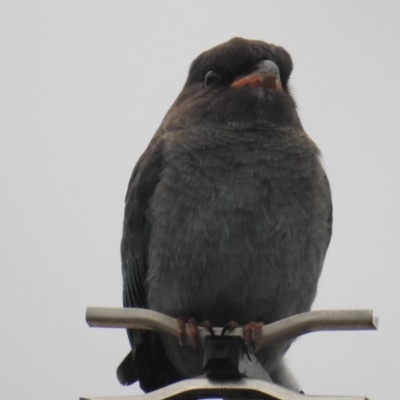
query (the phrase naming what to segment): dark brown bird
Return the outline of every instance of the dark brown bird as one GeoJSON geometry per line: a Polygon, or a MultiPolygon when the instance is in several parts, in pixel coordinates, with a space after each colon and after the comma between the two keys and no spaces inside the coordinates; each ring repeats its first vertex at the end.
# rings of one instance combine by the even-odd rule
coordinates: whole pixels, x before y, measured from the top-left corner
{"type": "MultiPolygon", "coordinates": [[[[235,38],[201,54],[192,64],[184,88],[166,115],[155,135],[134,169],[127,192],[122,243],[122,258],[124,306],[148,308],[176,317],[192,317],[199,321],[208,320],[213,326],[222,326],[233,320],[243,325],[251,321],[261,321],[266,324],[310,309],[316,294],[317,284],[331,236],[332,208],[328,181],[319,159],[319,150],[302,128],[288,85],[292,64],[290,56],[283,48],[262,42],[235,38]]],[[[120,378],[124,383],[138,379],[143,390],[150,391],[189,376],[202,374],[202,354],[197,355],[187,346],[179,346],[178,341],[150,332],[128,331],[133,352],[120,369],[120,378]]],[[[257,358],[271,375],[289,346],[288,342],[257,353],[257,358]]]]}

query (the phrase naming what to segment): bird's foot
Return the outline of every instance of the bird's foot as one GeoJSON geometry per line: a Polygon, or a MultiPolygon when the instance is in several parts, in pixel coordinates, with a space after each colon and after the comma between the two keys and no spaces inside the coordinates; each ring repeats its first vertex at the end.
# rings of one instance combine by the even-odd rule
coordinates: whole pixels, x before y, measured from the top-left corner
{"type": "MultiPolygon", "coordinates": [[[[243,331],[243,338],[246,349],[249,349],[251,346],[255,351],[258,345],[263,325],[265,325],[261,322],[250,321],[242,327],[243,331]]],[[[241,326],[234,321],[231,321],[225,325],[221,333],[223,337],[228,331],[230,332],[241,326]]]]}
{"type": "Polygon", "coordinates": [[[209,321],[203,321],[198,323],[196,319],[192,318],[178,317],[177,320],[178,332],[179,344],[182,346],[186,344],[187,336],[186,323],[188,327],[189,336],[192,338],[193,344],[193,349],[196,355],[198,354],[200,343],[200,337],[198,327],[202,327],[206,329],[213,337],[214,333],[212,327],[209,321]]]}
{"type": "Polygon", "coordinates": [[[246,347],[250,347],[251,346],[255,350],[257,349],[259,340],[261,335],[263,324],[262,322],[258,322],[250,321],[250,322],[244,325],[243,328],[243,339],[246,347]]]}

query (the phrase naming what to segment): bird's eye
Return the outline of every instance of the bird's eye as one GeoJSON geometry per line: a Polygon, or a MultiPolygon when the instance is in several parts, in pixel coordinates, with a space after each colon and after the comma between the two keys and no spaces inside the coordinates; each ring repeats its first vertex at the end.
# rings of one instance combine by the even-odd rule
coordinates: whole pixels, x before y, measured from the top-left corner
{"type": "Polygon", "coordinates": [[[208,88],[215,86],[218,82],[220,80],[221,76],[216,70],[212,69],[211,69],[206,73],[205,77],[204,82],[205,87],[208,88]]]}

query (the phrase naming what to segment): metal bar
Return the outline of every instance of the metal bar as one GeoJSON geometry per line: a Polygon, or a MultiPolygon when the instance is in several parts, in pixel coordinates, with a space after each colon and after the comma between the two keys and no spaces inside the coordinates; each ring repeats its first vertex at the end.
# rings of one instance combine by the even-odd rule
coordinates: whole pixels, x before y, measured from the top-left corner
{"type": "Polygon", "coordinates": [[[169,334],[178,337],[177,324],[177,320],[164,314],[154,311],[146,309],[134,308],[87,307],[86,314],[86,321],[90,327],[123,328],[138,329],[153,330],[169,334]]]}
{"type": "Polygon", "coordinates": [[[237,395],[243,392],[242,398],[262,398],[270,400],[368,400],[368,397],[350,396],[318,396],[301,394],[285,388],[273,383],[260,380],[245,378],[239,380],[227,381],[212,381],[206,378],[194,378],[179,382],[153,392],[148,393],[135,396],[111,397],[84,397],[79,400],[165,400],[172,399],[177,400],[182,399],[187,399],[187,395],[204,396],[228,396],[233,394],[237,395]]]}
{"type": "MultiPolygon", "coordinates": [[[[296,315],[270,324],[263,327],[257,350],[311,332],[333,330],[377,330],[378,319],[373,316],[372,310],[322,310],[308,312],[296,315]]],[[[177,322],[176,319],[170,317],[152,310],[129,308],[108,308],[88,307],[86,313],[86,320],[89,326],[94,327],[124,328],[137,329],[148,329],[169,334],[178,338],[177,322]]],[[[199,326],[200,339],[204,342],[204,338],[210,332],[199,326]]],[[[242,336],[242,328],[236,328],[230,335],[242,336]]],[[[187,327],[187,341],[190,346],[192,338],[188,331],[187,327]]],[[[222,328],[213,328],[218,336],[221,332],[222,328]]]]}
{"type": "Polygon", "coordinates": [[[329,331],[368,330],[376,330],[378,327],[378,318],[373,316],[373,310],[318,310],[295,315],[265,326],[262,329],[262,334],[260,339],[259,346],[261,348],[275,344],[275,343],[295,338],[308,333],[320,331],[329,331]]]}

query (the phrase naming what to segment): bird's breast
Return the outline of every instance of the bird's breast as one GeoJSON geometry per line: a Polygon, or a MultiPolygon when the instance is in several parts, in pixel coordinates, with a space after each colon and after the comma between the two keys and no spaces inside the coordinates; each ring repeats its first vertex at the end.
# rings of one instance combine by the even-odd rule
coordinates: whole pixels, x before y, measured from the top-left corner
{"type": "Polygon", "coordinates": [[[320,265],[303,266],[307,261],[312,230],[319,213],[315,206],[321,172],[316,149],[304,138],[296,136],[271,139],[250,131],[248,135],[219,137],[208,140],[194,136],[193,140],[170,141],[166,146],[164,169],[151,201],[147,216],[152,223],[148,259],[149,268],[147,279],[148,301],[150,308],[175,316],[188,315],[218,323],[234,319],[240,322],[271,316],[272,309],[281,296],[286,296],[289,303],[292,296],[319,276],[320,265]]]}

